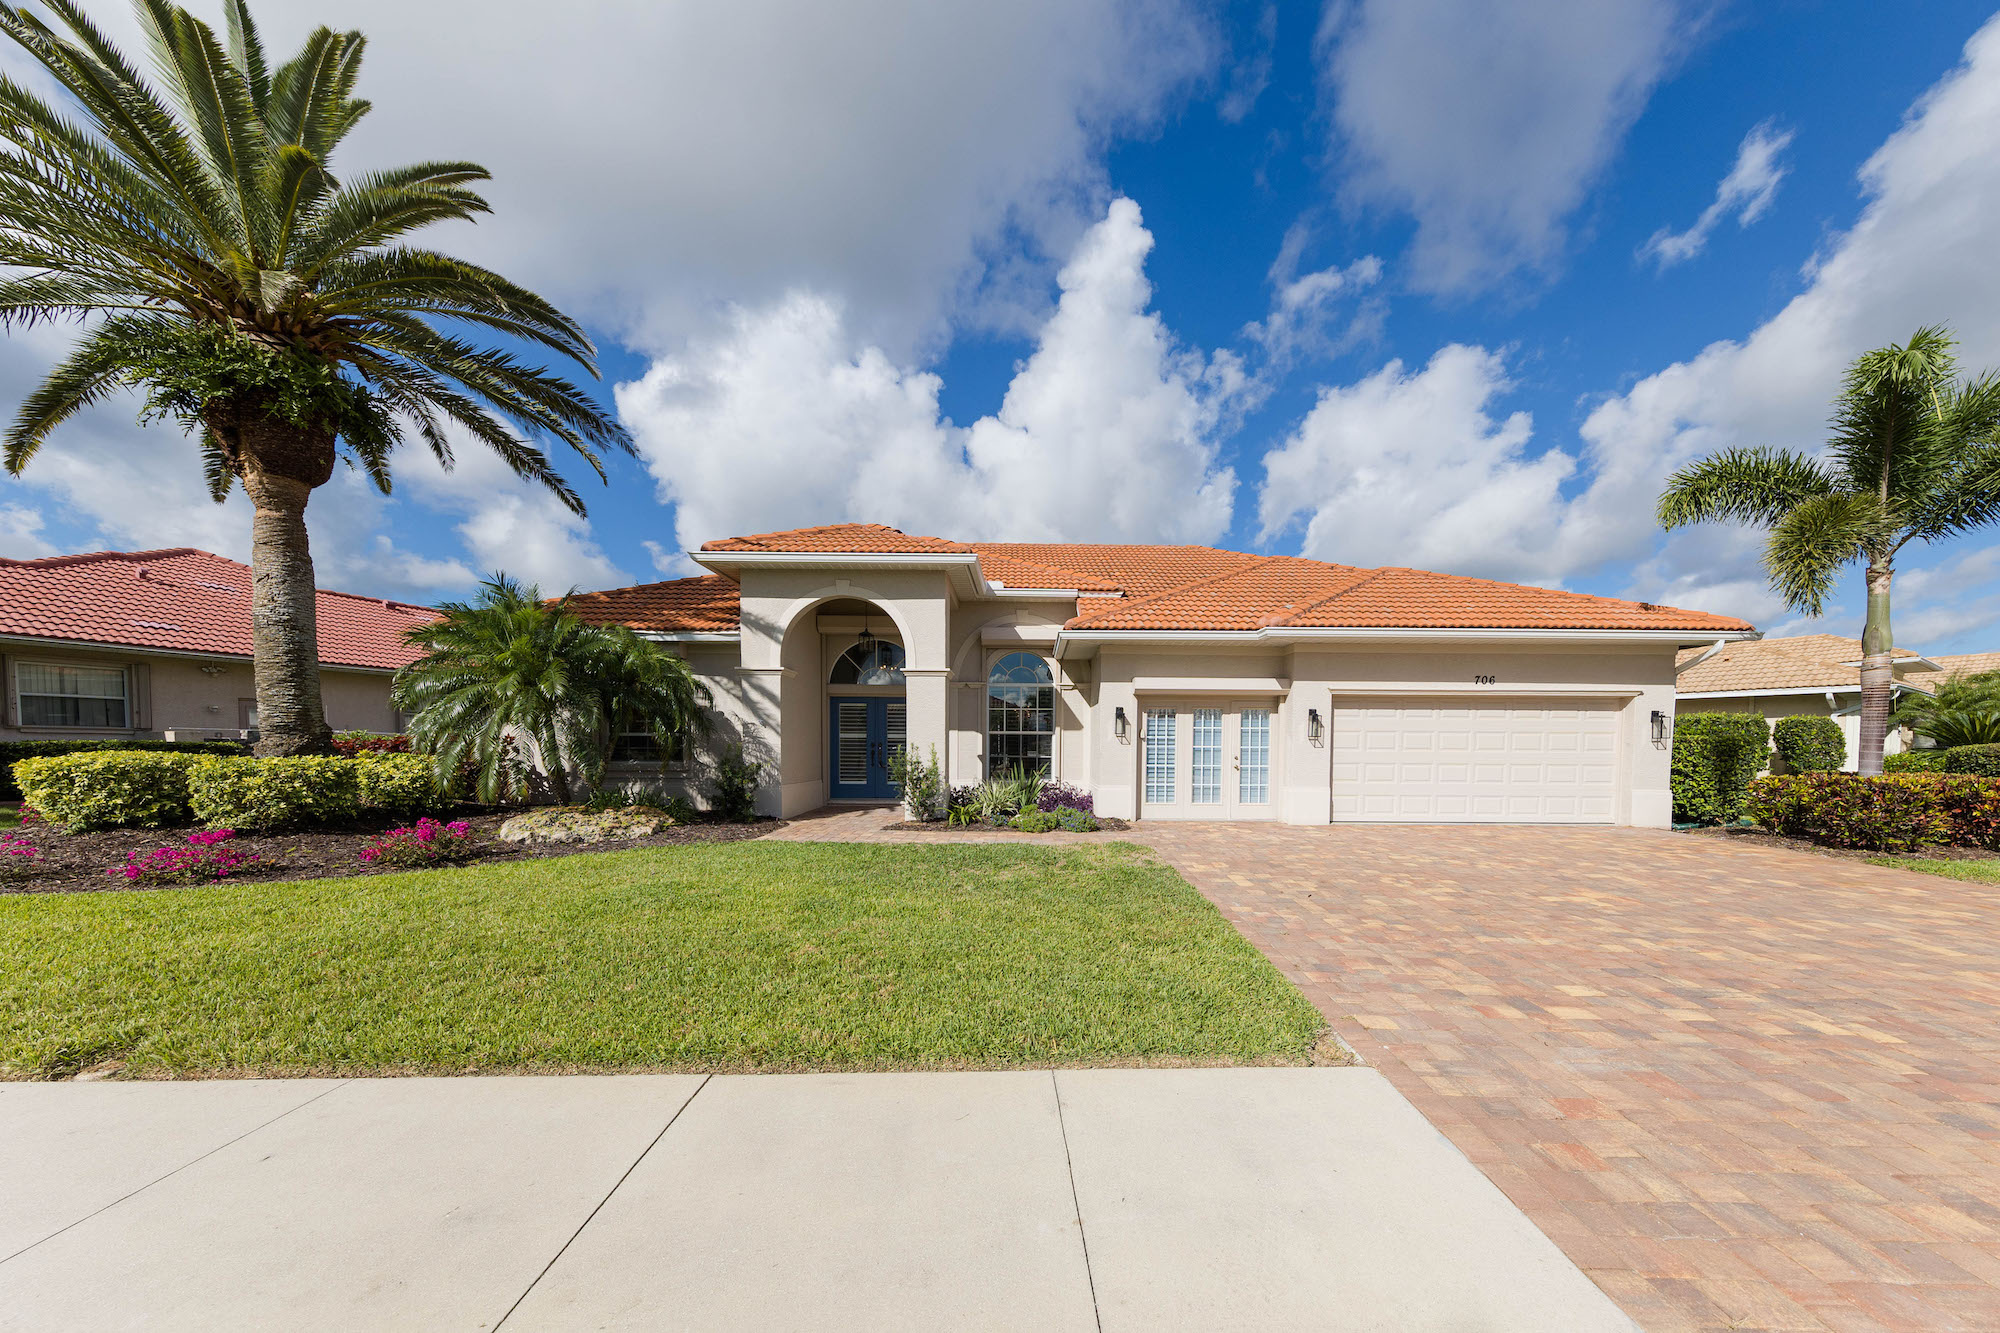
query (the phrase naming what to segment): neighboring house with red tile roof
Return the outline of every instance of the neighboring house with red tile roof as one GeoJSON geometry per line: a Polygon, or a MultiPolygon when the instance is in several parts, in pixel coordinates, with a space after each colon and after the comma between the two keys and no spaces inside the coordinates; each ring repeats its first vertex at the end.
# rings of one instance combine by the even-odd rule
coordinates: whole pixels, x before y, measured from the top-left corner
{"type": "MultiPolygon", "coordinates": [[[[1840,724],[1847,741],[1846,767],[1858,768],[1861,645],[1858,639],[1828,634],[1718,643],[1681,652],[1678,663],[1677,715],[1707,712],[1757,712],[1773,722],[1788,716],[1831,716],[1840,724]]],[[[1932,660],[1902,647],[1893,650],[1897,695],[1934,690],[1936,681],[1955,668],[1947,664],[1992,659],[2000,667],[2000,653],[1932,660]]],[[[1900,753],[1910,738],[1893,729],[1886,740],[1885,753],[1900,753]]]]}
{"type": "Polygon", "coordinates": [[[740,739],[767,764],[763,809],[790,816],[835,801],[892,798],[887,759],[902,745],[936,757],[953,785],[1027,766],[1093,793],[1099,813],[1128,818],[1550,822],[1668,823],[1668,740],[1678,650],[1756,636],[1747,622],[1697,611],[1403,568],[1371,569],[1194,546],[964,542],[866,524],[838,524],[713,541],[691,555],[707,575],[578,595],[571,605],[594,623],[620,623],[679,647],[716,696],[717,744],[740,739]]]}
{"type": "MultiPolygon", "coordinates": [[[[139,552],[102,552],[28,560],[0,559],[0,666],[7,686],[0,735],[9,739],[89,737],[238,736],[256,725],[251,667],[250,568],[192,547],[139,552]]],[[[334,729],[395,731],[400,722],[387,697],[391,675],[417,655],[404,640],[406,630],[437,618],[431,609],[401,602],[324,590],[317,592],[316,614],[326,715],[334,729]]]]}

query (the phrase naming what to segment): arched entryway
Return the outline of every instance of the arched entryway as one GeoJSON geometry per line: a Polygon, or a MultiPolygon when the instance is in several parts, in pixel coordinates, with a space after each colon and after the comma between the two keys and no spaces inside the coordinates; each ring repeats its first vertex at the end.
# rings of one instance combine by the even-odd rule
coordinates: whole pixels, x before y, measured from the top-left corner
{"type": "Polygon", "coordinates": [[[861,637],[838,654],[828,675],[828,795],[833,801],[878,801],[895,799],[900,793],[891,775],[891,759],[907,745],[907,708],[904,648],[897,642],[872,636],[865,623],[861,637]]]}

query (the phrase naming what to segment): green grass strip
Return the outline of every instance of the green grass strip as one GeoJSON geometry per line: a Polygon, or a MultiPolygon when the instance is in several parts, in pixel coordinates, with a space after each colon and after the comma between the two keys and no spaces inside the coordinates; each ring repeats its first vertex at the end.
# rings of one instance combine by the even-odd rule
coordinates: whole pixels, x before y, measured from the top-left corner
{"type": "Polygon", "coordinates": [[[749,843],[637,850],[389,876],[0,899],[0,1076],[57,1077],[115,1058],[133,1075],[520,1071],[942,1068],[1105,1063],[1305,1062],[1323,1022],[1309,1003],[1178,875],[1135,847],[921,846],[749,843]]]}

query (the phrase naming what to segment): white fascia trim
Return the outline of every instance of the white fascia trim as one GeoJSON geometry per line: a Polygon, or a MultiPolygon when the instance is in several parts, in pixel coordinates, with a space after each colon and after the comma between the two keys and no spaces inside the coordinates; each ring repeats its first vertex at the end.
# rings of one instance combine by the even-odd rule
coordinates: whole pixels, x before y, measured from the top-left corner
{"type": "MultiPolygon", "coordinates": [[[[1697,699],[1780,696],[1798,695],[1803,696],[1845,694],[1859,694],[1859,684],[1833,686],[1815,685],[1746,690],[1704,691],[1699,692],[1679,691],[1676,696],[1681,699],[1697,699]]],[[[1893,682],[1893,690],[1902,693],[1928,693],[1906,682],[1893,682]]]]}
{"type": "Polygon", "coordinates": [[[1823,685],[1805,685],[1801,686],[1760,689],[1712,691],[1678,691],[1677,698],[1685,699],[1785,696],[1790,695],[1809,696],[1835,694],[1858,693],[1858,685],[1827,686],[1823,685]]]}
{"type": "Polygon", "coordinates": [[[730,568],[840,568],[934,570],[944,571],[963,570],[969,574],[977,597],[986,598],[994,595],[994,588],[985,578],[976,553],[927,553],[773,552],[689,551],[689,559],[718,573],[730,568]]]}
{"type": "Polygon", "coordinates": [[[634,631],[641,638],[656,642],[695,643],[740,643],[740,631],[648,631],[634,631]]]}
{"type": "Polygon", "coordinates": [[[1074,589],[1017,588],[997,582],[990,582],[984,595],[996,599],[1010,599],[1076,601],[1080,596],[1079,591],[1074,589]]]}
{"type": "MultiPolygon", "coordinates": [[[[1271,627],[1248,631],[1153,630],[1063,630],[1058,637],[1058,648],[1068,644],[1169,643],[1249,644],[1312,642],[1509,642],[1563,644],[1661,644],[1685,645],[1689,639],[1705,640],[1710,632],[1657,630],[1566,630],[1368,627],[1321,628],[1271,627]]],[[[1725,641],[1737,641],[1761,637],[1755,630],[1725,634],[1725,641]]]]}

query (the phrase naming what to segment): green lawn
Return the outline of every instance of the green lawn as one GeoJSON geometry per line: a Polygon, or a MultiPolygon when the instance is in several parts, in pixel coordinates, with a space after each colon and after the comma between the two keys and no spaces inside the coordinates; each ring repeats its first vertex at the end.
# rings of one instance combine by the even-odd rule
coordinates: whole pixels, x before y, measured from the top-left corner
{"type": "Polygon", "coordinates": [[[1906,869],[1962,881],[2000,883],[2000,859],[1954,860],[1885,855],[1866,858],[1870,863],[1906,869]]]}
{"type": "Polygon", "coordinates": [[[752,842],[651,849],[377,877],[0,899],[0,1076],[49,1078],[118,1058],[128,1074],[464,1072],[477,1070],[850,1069],[1154,1062],[1306,1062],[1323,1023],[1313,1008],[1178,875],[1133,847],[873,846],[752,842]]]}

